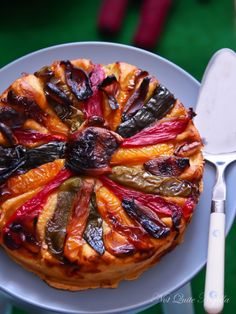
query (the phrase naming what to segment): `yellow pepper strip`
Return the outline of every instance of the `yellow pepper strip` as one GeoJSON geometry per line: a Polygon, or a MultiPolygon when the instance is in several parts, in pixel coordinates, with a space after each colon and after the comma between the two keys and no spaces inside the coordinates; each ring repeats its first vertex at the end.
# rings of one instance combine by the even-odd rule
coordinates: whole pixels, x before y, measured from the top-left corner
{"type": "MultiPolygon", "coordinates": [[[[28,192],[17,196],[13,198],[9,199],[3,203],[0,207],[0,226],[3,226],[14,213],[16,210],[18,208],[24,204],[24,203],[35,195],[39,192],[40,188],[35,188],[37,189],[33,189],[28,192]]],[[[1,238],[0,240],[1,242],[1,238]]]]}
{"type": "Polygon", "coordinates": [[[59,159],[52,162],[43,165],[29,171],[21,175],[16,176],[9,179],[7,183],[7,188],[11,194],[11,196],[15,195],[22,194],[30,190],[32,190],[44,185],[51,181],[53,177],[55,177],[64,166],[64,159],[59,159]]]}
{"type": "Polygon", "coordinates": [[[155,144],[157,145],[152,145],[144,147],[132,148],[121,148],[116,151],[113,155],[111,160],[111,164],[113,165],[124,164],[136,164],[145,162],[151,159],[159,156],[168,155],[172,155],[174,151],[174,145],[172,144],[155,144]]]}

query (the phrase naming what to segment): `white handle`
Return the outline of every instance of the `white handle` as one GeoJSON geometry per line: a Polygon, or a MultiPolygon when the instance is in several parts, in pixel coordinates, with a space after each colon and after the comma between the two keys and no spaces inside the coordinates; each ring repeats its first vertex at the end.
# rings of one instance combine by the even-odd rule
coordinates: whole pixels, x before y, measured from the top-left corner
{"type": "Polygon", "coordinates": [[[210,222],[208,244],[208,256],[206,272],[205,290],[204,297],[204,308],[207,313],[212,314],[216,314],[220,313],[223,309],[224,303],[224,267],[225,245],[225,213],[217,213],[215,212],[210,214],[210,222]]]}

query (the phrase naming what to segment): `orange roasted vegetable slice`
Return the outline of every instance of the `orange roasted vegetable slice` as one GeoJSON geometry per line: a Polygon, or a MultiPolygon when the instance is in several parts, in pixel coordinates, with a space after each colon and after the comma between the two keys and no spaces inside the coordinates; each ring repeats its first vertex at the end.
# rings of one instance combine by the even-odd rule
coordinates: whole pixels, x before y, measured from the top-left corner
{"type": "Polygon", "coordinates": [[[7,195],[15,196],[37,188],[43,186],[52,180],[53,176],[54,178],[64,166],[64,159],[59,159],[52,162],[45,164],[34,169],[30,170],[24,174],[13,177],[8,180],[6,188],[7,192],[7,195]]]}
{"type": "MultiPolygon", "coordinates": [[[[110,227],[123,236],[125,236],[129,243],[133,245],[136,248],[142,250],[151,249],[152,245],[148,236],[146,232],[139,223],[129,218],[122,207],[120,199],[115,196],[110,190],[103,186],[96,191],[96,197],[98,209],[102,217],[110,227]]],[[[109,240],[109,237],[105,239],[109,240]]],[[[114,242],[113,245],[114,248],[114,242]]]]}
{"type": "Polygon", "coordinates": [[[113,155],[111,160],[111,164],[113,165],[124,164],[137,164],[142,163],[159,156],[168,156],[173,154],[174,150],[174,145],[172,144],[155,144],[157,145],[152,145],[144,147],[134,148],[121,148],[116,151],[113,155]]]}

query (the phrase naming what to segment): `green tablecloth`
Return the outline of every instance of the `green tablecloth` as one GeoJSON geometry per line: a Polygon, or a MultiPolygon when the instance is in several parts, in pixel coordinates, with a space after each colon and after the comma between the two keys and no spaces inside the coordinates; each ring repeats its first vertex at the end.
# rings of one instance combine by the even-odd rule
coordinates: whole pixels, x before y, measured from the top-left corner
{"type": "MultiPolygon", "coordinates": [[[[62,2],[55,0],[32,1],[28,0],[21,1],[13,0],[1,2],[0,35],[0,67],[25,54],[49,46],[68,42],[81,41],[104,40],[96,28],[97,13],[100,5],[100,0],[69,0],[62,2]]],[[[154,51],[182,67],[198,79],[201,79],[205,67],[212,54],[219,48],[228,47],[236,50],[236,23],[234,17],[233,0],[215,0],[208,1],[186,0],[175,0],[161,39],[154,51]]],[[[236,299],[233,294],[236,289],[236,251],[233,246],[236,238],[236,231],[233,227],[226,241],[226,282],[225,293],[230,302],[225,304],[224,314],[231,314],[236,307],[236,299]]],[[[140,1],[132,1],[121,31],[117,37],[109,39],[113,41],[132,45],[132,39],[138,21],[140,1]]],[[[204,287],[204,270],[192,280],[193,295],[198,301],[204,287]]],[[[142,313],[154,314],[161,313],[160,304],[142,313]]],[[[193,303],[197,314],[203,313],[202,303],[197,301],[193,303]]],[[[24,313],[18,309],[14,309],[14,313],[24,313]]]]}

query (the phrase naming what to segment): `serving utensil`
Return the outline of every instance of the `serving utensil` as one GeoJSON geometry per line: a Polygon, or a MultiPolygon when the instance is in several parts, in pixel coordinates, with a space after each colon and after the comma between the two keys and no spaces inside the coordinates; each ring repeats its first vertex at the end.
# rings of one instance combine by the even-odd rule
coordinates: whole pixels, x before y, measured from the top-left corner
{"type": "Polygon", "coordinates": [[[216,181],[213,189],[208,242],[208,253],[205,284],[204,305],[206,312],[216,314],[222,311],[224,304],[224,272],[225,238],[225,207],[226,195],[225,170],[232,162],[236,160],[236,96],[236,55],[231,49],[221,49],[213,56],[208,65],[204,74],[197,103],[197,116],[195,120],[196,125],[204,139],[205,143],[204,155],[205,159],[216,167],[216,181]]]}

